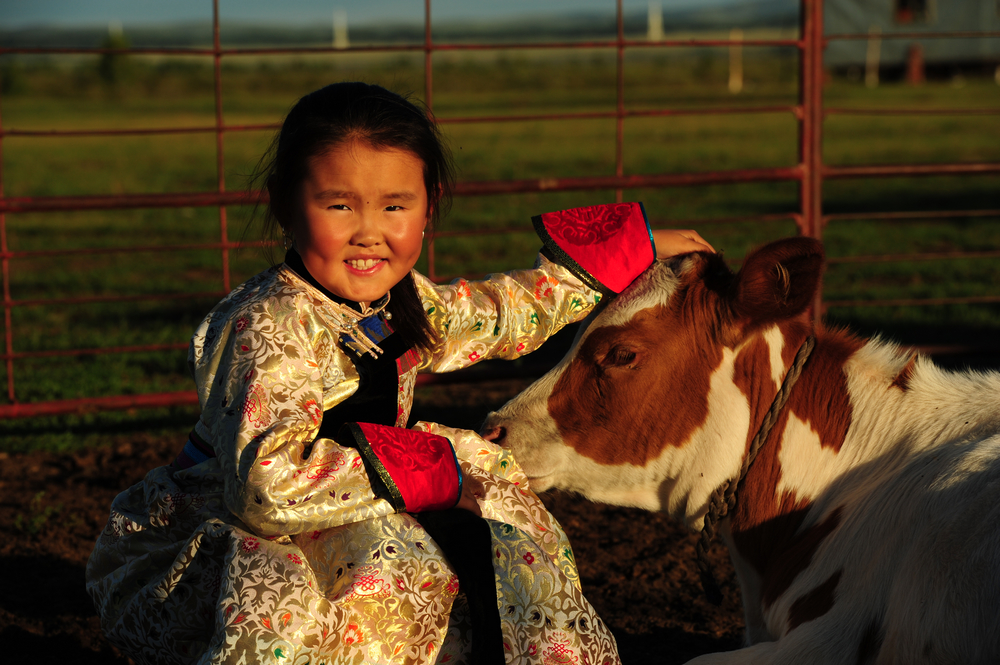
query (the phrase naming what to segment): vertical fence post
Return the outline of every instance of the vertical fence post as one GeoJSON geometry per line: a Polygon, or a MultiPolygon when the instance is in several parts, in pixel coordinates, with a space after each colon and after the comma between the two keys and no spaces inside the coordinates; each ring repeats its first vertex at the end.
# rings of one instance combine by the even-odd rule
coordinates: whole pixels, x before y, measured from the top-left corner
{"type": "MultiPolygon", "coordinates": [[[[221,81],[221,51],[218,0],[213,0],[213,35],[215,95],[217,170],[217,190],[220,194],[225,192],[224,149],[224,126],[221,81]]],[[[220,236],[222,247],[222,263],[223,289],[227,294],[231,289],[231,284],[227,219],[227,210],[224,204],[219,205],[220,236]]]]}
{"type": "MultiPolygon", "coordinates": [[[[431,0],[425,0],[425,35],[424,50],[425,56],[424,60],[425,76],[425,102],[428,112],[433,117],[433,101],[432,56],[433,46],[432,42],[431,11],[431,0]]],[[[434,230],[433,226],[426,238],[427,244],[427,257],[428,267],[427,274],[429,279],[436,282],[437,276],[435,262],[435,247],[434,230]]]]}
{"type": "MultiPolygon", "coordinates": [[[[799,93],[802,112],[799,141],[800,165],[803,173],[800,188],[801,220],[799,233],[818,239],[822,238],[822,134],[823,112],[823,0],[802,0],[801,11],[801,53],[799,93]]],[[[818,322],[822,315],[822,294],[817,292],[812,309],[814,321],[818,322]]]]}
{"type": "MultiPolygon", "coordinates": [[[[4,313],[6,368],[8,396],[9,401],[13,404],[17,403],[14,387],[12,329],[12,310],[10,286],[9,253],[6,220],[6,214],[0,211],[0,252],[2,252],[2,270],[4,313]]],[[[3,176],[3,150],[2,113],[0,113],[0,198],[4,197],[3,176]]]]}
{"type": "MultiPolygon", "coordinates": [[[[617,37],[616,68],[616,82],[617,86],[616,93],[616,133],[615,156],[615,172],[617,177],[622,177],[624,173],[623,164],[623,127],[625,111],[624,106],[624,33],[623,4],[622,0],[617,0],[616,7],[617,37]]],[[[621,203],[623,199],[623,191],[620,187],[615,192],[615,203],[621,203]]]]}

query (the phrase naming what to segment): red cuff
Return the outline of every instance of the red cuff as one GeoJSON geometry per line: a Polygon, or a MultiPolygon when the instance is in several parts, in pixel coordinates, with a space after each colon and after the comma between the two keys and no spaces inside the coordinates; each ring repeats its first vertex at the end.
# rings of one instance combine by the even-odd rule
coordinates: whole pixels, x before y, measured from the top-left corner
{"type": "Polygon", "coordinates": [[[431,433],[368,423],[347,423],[344,429],[349,429],[353,444],[362,454],[370,471],[374,471],[391,496],[397,511],[417,512],[448,509],[456,505],[460,495],[461,475],[452,444],[447,438],[431,433]]]}
{"type": "Polygon", "coordinates": [[[536,231],[554,257],[589,286],[607,295],[618,294],[654,262],[656,255],[651,231],[641,203],[623,203],[584,207],[539,215],[532,218],[536,231]]]}

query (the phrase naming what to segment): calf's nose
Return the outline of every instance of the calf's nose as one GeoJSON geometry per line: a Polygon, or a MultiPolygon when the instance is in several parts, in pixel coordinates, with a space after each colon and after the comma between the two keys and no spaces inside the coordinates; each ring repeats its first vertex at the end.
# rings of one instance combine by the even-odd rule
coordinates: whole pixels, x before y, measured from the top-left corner
{"type": "Polygon", "coordinates": [[[483,439],[494,443],[501,446],[505,445],[506,439],[506,429],[502,426],[495,426],[487,429],[487,425],[484,425],[481,435],[483,439]]]}

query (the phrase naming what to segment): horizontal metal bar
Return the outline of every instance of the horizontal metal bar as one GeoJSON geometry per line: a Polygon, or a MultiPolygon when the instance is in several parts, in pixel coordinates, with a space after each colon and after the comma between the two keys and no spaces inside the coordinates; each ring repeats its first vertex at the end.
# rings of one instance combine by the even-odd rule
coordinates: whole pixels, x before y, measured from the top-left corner
{"type": "Polygon", "coordinates": [[[24,197],[0,197],[0,214],[8,213],[125,209],[144,208],[193,207],[228,205],[253,205],[261,192],[232,191],[230,192],[192,192],[145,194],[62,196],[24,197]]]}
{"type": "MultiPolygon", "coordinates": [[[[343,48],[332,46],[225,48],[157,47],[106,48],[98,47],[0,47],[0,55],[12,54],[91,55],[143,55],[214,56],[265,55],[418,52],[453,51],[574,49],[676,47],[718,47],[735,46],[804,48],[804,41],[797,39],[729,39],[685,38],[652,41],[641,39],[615,39],[549,42],[448,43],[354,46],[343,48]]],[[[1000,37],[1000,31],[955,31],[951,32],[884,32],[877,35],[881,39],[956,39],[1000,37]]],[[[847,40],[869,40],[872,36],[866,33],[824,35],[824,41],[847,40]]]]}
{"type": "Polygon", "coordinates": [[[162,55],[185,56],[214,56],[319,54],[459,51],[576,49],[672,47],[706,47],[734,45],[756,47],[786,47],[803,48],[804,43],[797,39],[740,39],[685,38],[650,41],[643,39],[612,39],[577,41],[539,42],[451,43],[420,43],[393,45],[352,46],[345,48],[330,46],[217,48],[165,47],[105,48],[99,47],[0,47],[0,54],[103,55],[162,55]]]}
{"type": "Polygon", "coordinates": [[[987,209],[983,210],[915,211],[870,212],[850,213],[832,213],[824,216],[823,222],[865,219],[878,220],[911,220],[948,218],[959,217],[1000,217],[1000,209],[987,209]]]}
{"type": "Polygon", "coordinates": [[[202,133],[219,133],[270,130],[276,130],[281,127],[281,123],[262,123],[262,124],[207,126],[148,128],[133,128],[111,129],[106,128],[83,130],[60,130],[48,129],[42,130],[0,129],[0,138],[9,137],[55,137],[59,138],[76,137],[103,136],[158,135],[202,133]]]}
{"type": "Polygon", "coordinates": [[[789,220],[798,224],[802,217],[800,212],[790,211],[786,213],[774,213],[770,214],[712,218],[686,219],[674,219],[659,221],[653,220],[650,225],[654,228],[680,228],[710,224],[758,223],[789,220]]]}
{"type": "MultiPolygon", "coordinates": [[[[800,168],[792,167],[736,170],[699,173],[577,177],[503,181],[469,181],[456,184],[455,193],[460,196],[543,191],[671,186],[754,181],[801,180],[800,168]]],[[[259,201],[266,202],[266,192],[233,191],[229,192],[208,192],[75,196],[23,197],[0,197],[0,213],[46,212],[51,211],[169,207],[191,207],[225,205],[252,205],[259,201]]]]}
{"type": "Polygon", "coordinates": [[[822,167],[822,174],[824,178],[886,177],[901,176],[965,175],[1000,173],[1000,163],[946,163],[942,164],[929,164],[917,165],[913,164],[895,165],[827,166],[822,167]]]}
{"type": "Polygon", "coordinates": [[[909,306],[923,306],[957,304],[981,304],[1000,303],[1000,295],[995,296],[980,296],[958,297],[931,298],[895,299],[863,300],[829,300],[823,302],[824,308],[856,306],[864,307],[909,306]]]}
{"type": "Polygon", "coordinates": [[[101,355],[135,353],[155,351],[165,351],[186,349],[190,346],[188,342],[152,345],[142,345],[72,349],[63,349],[40,351],[30,351],[0,354],[0,360],[6,360],[26,358],[59,357],[71,357],[91,355],[101,355]]]}
{"type": "Polygon", "coordinates": [[[802,114],[801,106],[793,105],[791,106],[765,106],[675,108],[625,111],[621,113],[614,111],[571,113],[528,114],[522,115],[446,117],[435,117],[437,124],[460,124],[562,120],[609,119],[620,117],[661,117],[698,115],[790,113],[800,118],[802,114]]]}
{"type": "Polygon", "coordinates": [[[276,246],[278,241],[235,241],[233,242],[220,242],[184,245],[125,246],[119,247],[86,248],[72,249],[18,251],[0,252],[0,259],[41,258],[60,256],[135,253],[151,252],[156,253],[179,251],[202,250],[226,250],[253,247],[276,246]]]}
{"type": "Polygon", "coordinates": [[[87,296],[75,298],[35,299],[16,300],[12,299],[3,300],[3,306],[11,308],[33,306],[80,304],[108,302],[126,302],[172,300],[203,298],[219,298],[228,294],[224,291],[211,291],[207,292],[156,294],[142,294],[119,296],[87,296]]]}
{"type": "Polygon", "coordinates": [[[1000,249],[991,251],[953,252],[922,253],[904,254],[868,255],[833,257],[826,257],[827,264],[846,264],[888,262],[925,261],[959,259],[1000,258],[1000,249]]]}
{"type": "Polygon", "coordinates": [[[924,116],[951,115],[977,116],[982,115],[1000,115],[1000,107],[994,108],[940,108],[924,109],[902,108],[839,108],[835,107],[824,109],[824,115],[901,115],[924,116]]]}
{"type": "MultiPolygon", "coordinates": [[[[788,220],[795,221],[801,217],[801,213],[795,212],[760,215],[751,215],[735,217],[688,219],[650,220],[651,228],[676,228],[691,227],[709,224],[754,223],[788,220]]],[[[516,233],[536,233],[531,226],[477,230],[469,230],[436,232],[428,235],[432,239],[463,237],[505,235],[516,233]]]]}
{"type": "Polygon", "coordinates": [[[867,33],[833,34],[824,36],[824,41],[845,40],[866,40],[876,37],[880,39],[938,39],[993,38],[1000,37],[1000,31],[955,31],[951,32],[943,31],[929,32],[911,31],[909,32],[881,32],[876,35],[867,33]]]}
{"type": "Polygon", "coordinates": [[[738,40],[723,38],[716,39],[708,38],[686,38],[650,41],[643,39],[612,39],[577,42],[473,43],[435,43],[425,50],[436,51],[466,51],[576,49],[629,48],[718,47],[736,46],[767,47],[783,47],[804,48],[804,42],[796,39],[748,39],[738,40]]]}
{"type": "Polygon", "coordinates": [[[84,398],[69,400],[58,400],[43,402],[0,405],[0,419],[7,418],[37,417],[88,413],[99,411],[198,405],[199,401],[196,391],[183,391],[181,392],[140,394],[84,398]]]}
{"type": "Polygon", "coordinates": [[[624,189],[681,186],[763,181],[801,180],[802,172],[799,166],[778,168],[748,169],[695,173],[661,174],[614,176],[597,176],[531,179],[503,181],[486,181],[457,183],[455,194],[467,196],[553,191],[591,190],[596,189],[624,189]]]}
{"type": "MultiPolygon", "coordinates": [[[[0,129],[0,139],[8,137],[57,138],[71,138],[101,136],[127,136],[256,131],[281,129],[281,122],[245,125],[203,126],[159,128],[68,130],[45,129],[41,130],[0,129]]],[[[802,114],[801,106],[765,106],[674,108],[624,111],[622,117],[657,117],[724,114],[790,113],[800,118],[802,114]]],[[[532,114],[520,115],[435,117],[437,124],[459,124],[561,120],[610,119],[620,116],[617,111],[598,112],[532,114]]]]}

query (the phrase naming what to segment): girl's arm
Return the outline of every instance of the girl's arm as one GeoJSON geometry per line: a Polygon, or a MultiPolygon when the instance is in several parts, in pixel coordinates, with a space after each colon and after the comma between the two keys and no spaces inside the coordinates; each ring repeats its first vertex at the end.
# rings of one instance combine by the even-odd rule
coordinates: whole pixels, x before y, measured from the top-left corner
{"type": "Polygon", "coordinates": [[[488,358],[513,359],[531,352],[568,323],[580,320],[601,300],[602,295],[586,286],[566,268],[542,256],[538,268],[491,275],[480,281],[459,280],[447,285],[436,285],[421,275],[414,274],[415,281],[429,318],[442,339],[432,352],[420,350],[419,371],[446,372],[466,367],[488,358]]]}
{"type": "Polygon", "coordinates": [[[407,451],[376,431],[367,449],[352,438],[317,438],[323,412],[351,394],[353,366],[340,351],[329,333],[290,290],[268,298],[212,313],[192,340],[192,362],[204,412],[194,433],[213,447],[220,465],[227,508],[257,534],[270,537],[315,531],[398,512],[403,509],[418,510],[443,501],[453,506],[458,497],[458,472],[450,442],[440,436],[426,444],[435,453],[435,465],[411,469],[407,451]],[[370,476],[373,459],[387,474],[381,479],[370,476]],[[400,487],[407,491],[407,501],[398,501],[400,487]],[[396,496],[372,488],[396,488],[396,496]],[[332,385],[343,390],[323,388],[332,385]]]}
{"type": "Polygon", "coordinates": [[[420,370],[446,373],[488,358],[512,359],[532,351],[565,325],[583,319],[603,297],[616,295],[656,259],[690,251],[714,251],[697,232],[689,230],[650,230],[640,204],[612,204],[541,215],[533,220],[545,246],[536,269],[492,275],[481,281],[457,280],[450,285],[438,286],[416,274],[415,279],[429,317],[443,339],[433,353],[424,353],[420,370]]]}

